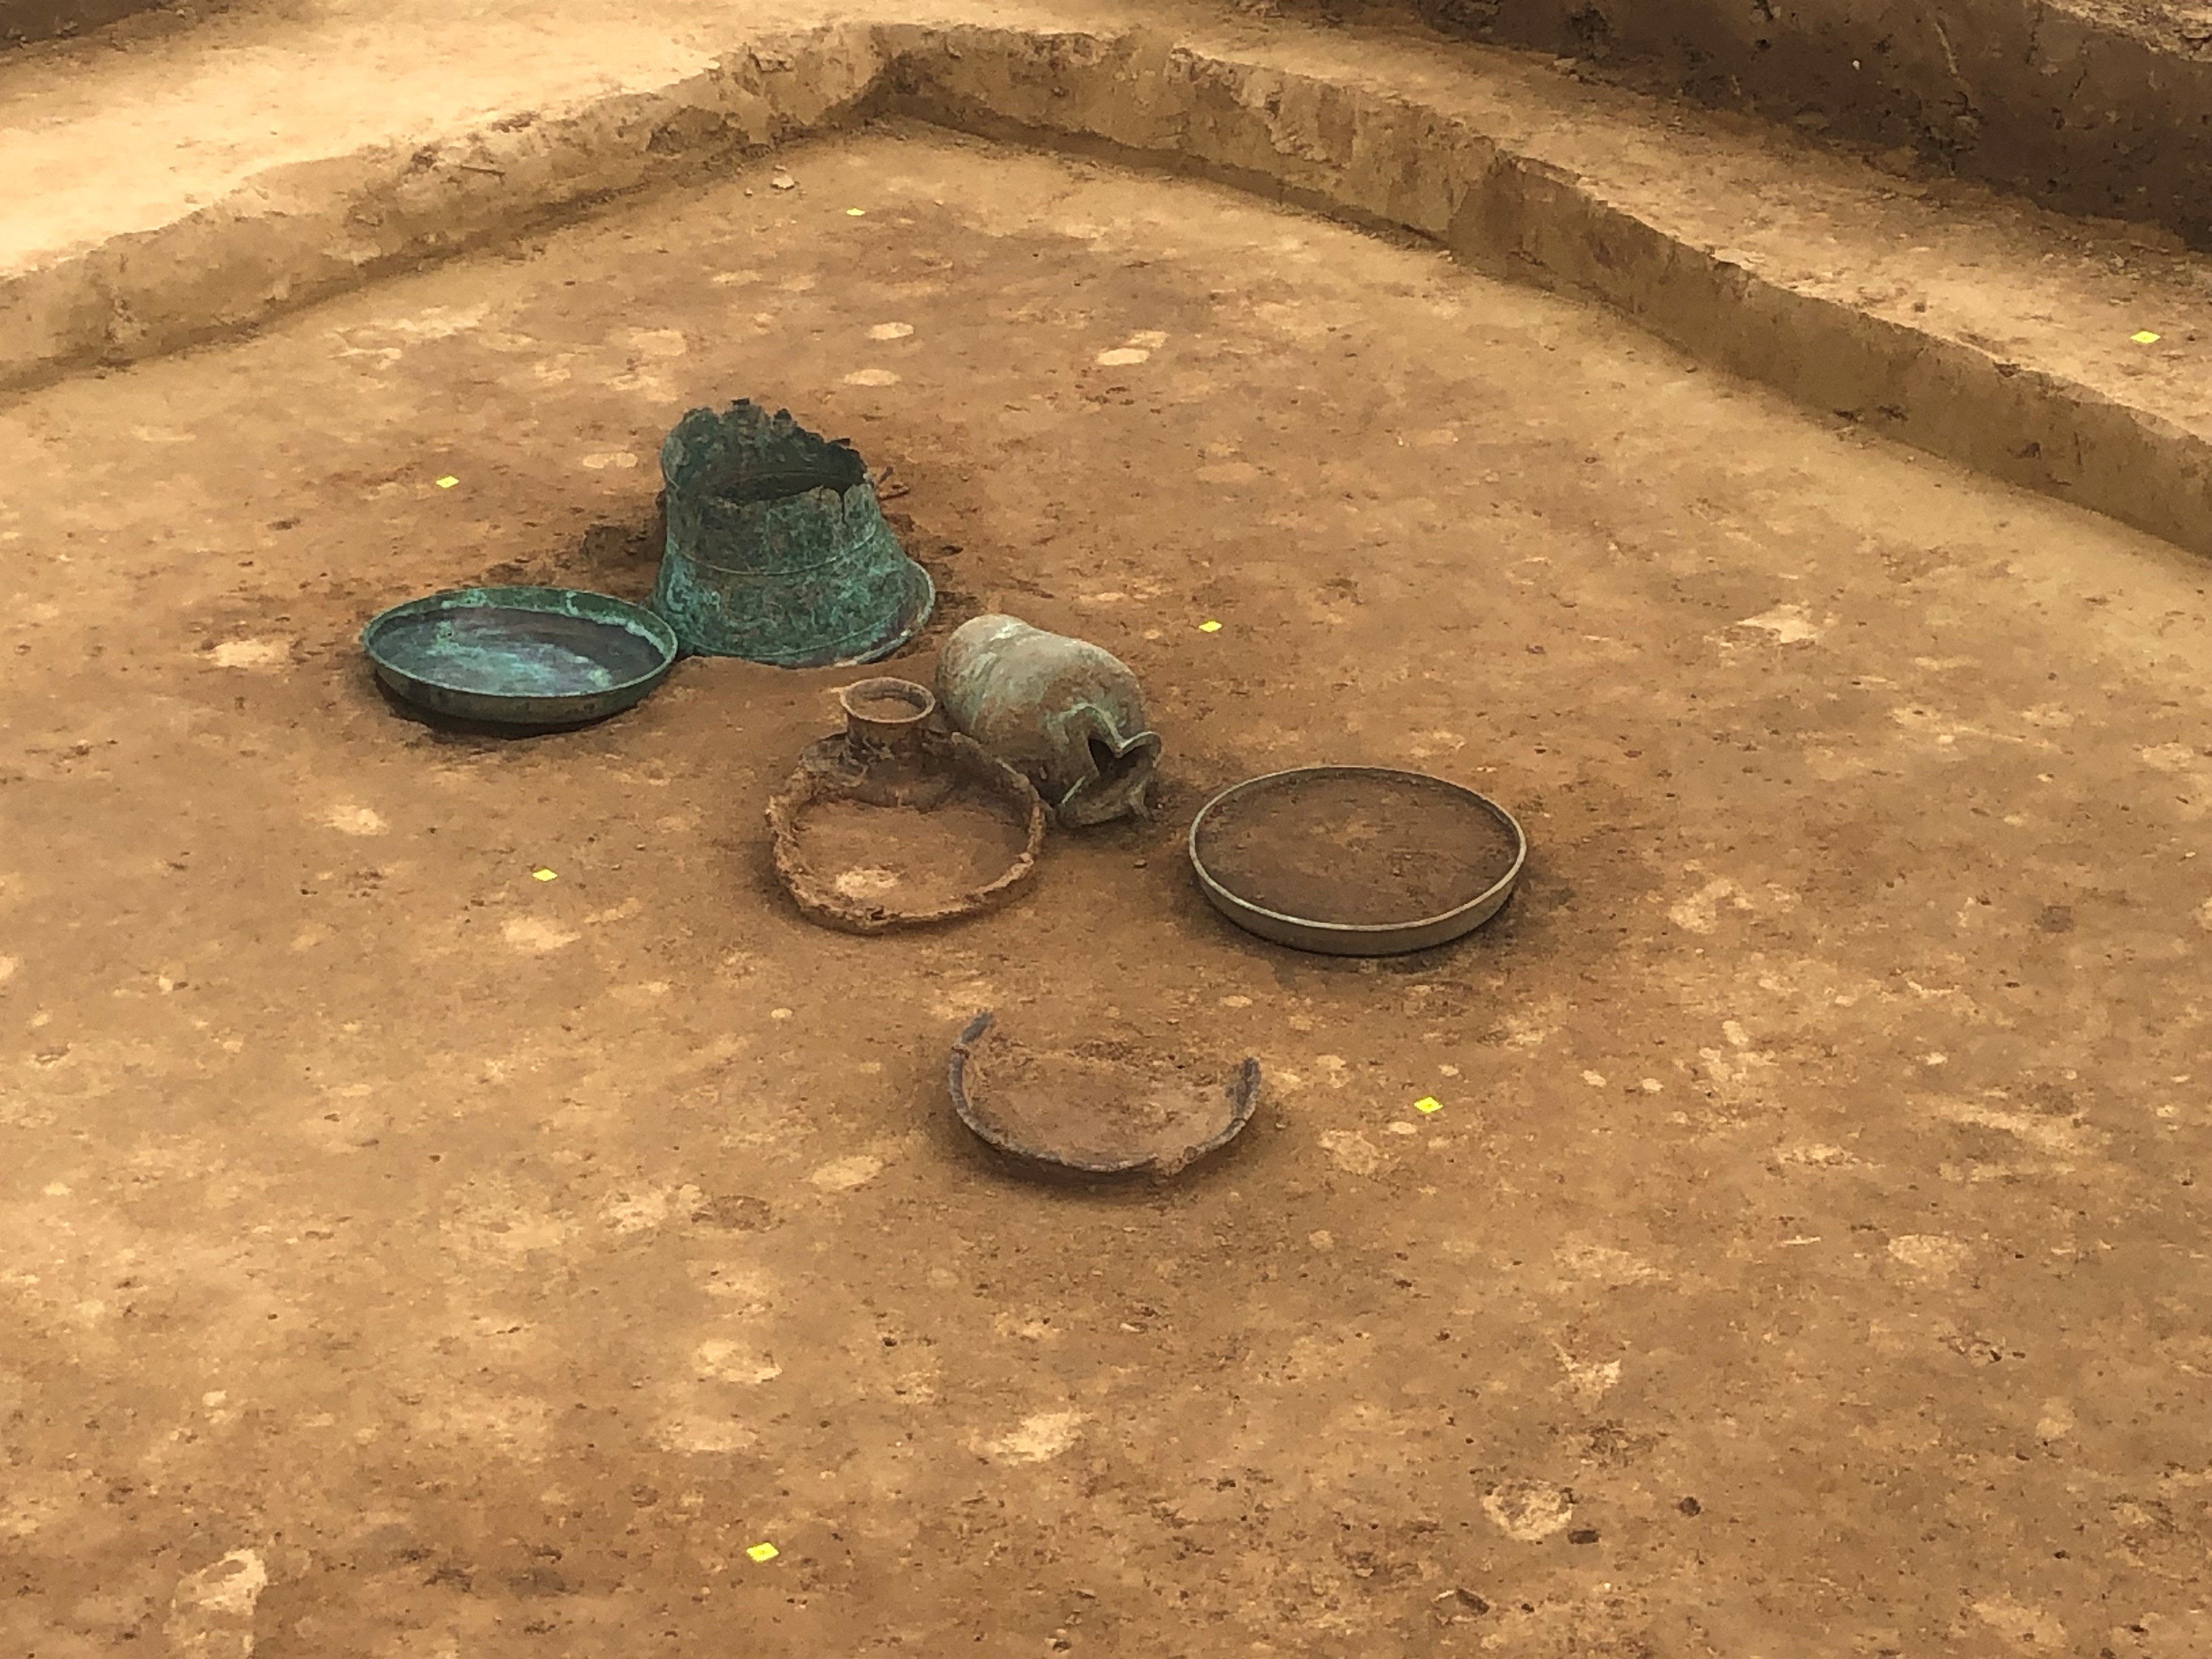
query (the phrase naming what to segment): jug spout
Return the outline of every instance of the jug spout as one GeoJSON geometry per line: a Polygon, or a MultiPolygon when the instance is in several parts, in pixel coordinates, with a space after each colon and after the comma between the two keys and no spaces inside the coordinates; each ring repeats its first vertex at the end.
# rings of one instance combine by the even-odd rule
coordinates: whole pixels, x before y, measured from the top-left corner
{"type": "Polygon", "coordinates": [[[1163,746],[1158,734],[1144,731],[1124,737],[1117,729],[1111,714],[1092,704],[1073,711],[1069,733],[1071,749],[1079,745],[1087,763],[1086,775],[1078,779],[1054,805],[1058,820],[1070,827],[1085,827],[1126,816],[1146,816],[1146,799],[1163,746]]]}

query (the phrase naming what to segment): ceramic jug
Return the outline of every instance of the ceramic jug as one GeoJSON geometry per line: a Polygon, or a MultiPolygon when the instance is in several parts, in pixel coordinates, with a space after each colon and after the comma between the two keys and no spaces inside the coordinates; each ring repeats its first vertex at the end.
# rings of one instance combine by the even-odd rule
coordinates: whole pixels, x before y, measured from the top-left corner
{"type": "Polygon", "coordinates": [[[950,636],[940,655],[936,675],[937,702],[953,726],[1028,777],[1063,826],[1085,827],[1132,814],[1141,816],[1161,747],[1161,738],[1149,729],[1139,682],[1126,665],[1095,644],[1039,629],[1009,616],[985,616],[964,623],[950,636]]]}

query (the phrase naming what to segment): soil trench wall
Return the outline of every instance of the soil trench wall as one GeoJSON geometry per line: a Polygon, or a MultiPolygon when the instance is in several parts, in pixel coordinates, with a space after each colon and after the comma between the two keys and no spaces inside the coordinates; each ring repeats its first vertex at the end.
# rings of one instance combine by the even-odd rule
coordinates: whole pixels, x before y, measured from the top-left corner
{"type": "Polygon", "coordinates": [[[168,0],[0,0],[0,49],[33,41],[70,37],[95,29],[131,15],[160,9],[168,0]]]}
{"type": "Polygon", "coordinates": [[[1593,60],[1718,106],[1737,108],[1861,142],[1934,154],[1963,175],[2015,190],[2063,211],[2160,223],[2199,247],[2212,247],[2212,9],[2141,1],[2106,8],[2099,17],[2032,0],[1947,0],[1935,8],[1883,0],[1407,0],[1403,3],[1442,33],[1593,60]]]}

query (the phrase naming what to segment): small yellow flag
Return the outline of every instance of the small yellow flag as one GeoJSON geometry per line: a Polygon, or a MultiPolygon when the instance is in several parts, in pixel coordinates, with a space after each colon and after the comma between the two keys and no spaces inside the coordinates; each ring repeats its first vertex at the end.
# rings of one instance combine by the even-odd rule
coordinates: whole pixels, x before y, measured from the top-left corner
{"type": "Polygon", "coordinates": [[[1425,1097],[1414,1103],[1415,1109],[1425,1115],[1430,1115],[1442,1109],[1442,1103],[1432,1097],[1425,1097]]]}
{"type": "Polygon", "coordinates": [[[763,1564],[776,1558],[781,1553],[773,1543],[763,1542],[749,1547],[745,1553],[750,1559],[756,1563],[763,1564]]]}
{"type": "Polygon", "coordinates": [[[557,872],[549,868],[541,867],[533,871],[533,878],[541,882],[550,882],[557,879],[557,872]]]}
{"type": "Polygon", "coordinates": [[[1208,620],[1199,624],[1200,631],[1212,634],[1221,630],[1223,625],[1218,620],[1208,620]]]}
{"type": "Polygon", "coordinates": [[[2156,343],[2162,337],[2155,331],[2142,329],[2130,336],[2132,341],[2140,344],[2156,343]]]}
{"type": "Polygon", "coordinates": [[[457,477],[447,475],[435,480],[436,486],[442,489],[450,489],[457,485],[459,481],[457,477]]]}

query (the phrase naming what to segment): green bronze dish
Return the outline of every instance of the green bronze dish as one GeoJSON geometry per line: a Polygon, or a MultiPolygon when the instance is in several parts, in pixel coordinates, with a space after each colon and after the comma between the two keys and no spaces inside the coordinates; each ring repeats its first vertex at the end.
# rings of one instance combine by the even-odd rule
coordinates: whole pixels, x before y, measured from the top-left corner
{"type": "Polygon", "coordinates": [[[586,724],[634,706],[664,682],[681,652],[673,629],[650,611],[605,595],[547,586],[463,588],[419,599],[387,610],[367,624],[362,641],[380,680],[400,697],[441,715],[512,726],[544,727],[586,724]]]}

